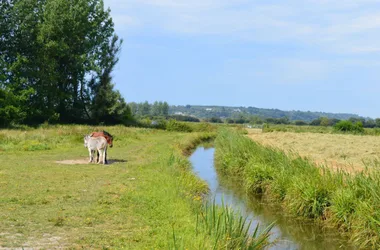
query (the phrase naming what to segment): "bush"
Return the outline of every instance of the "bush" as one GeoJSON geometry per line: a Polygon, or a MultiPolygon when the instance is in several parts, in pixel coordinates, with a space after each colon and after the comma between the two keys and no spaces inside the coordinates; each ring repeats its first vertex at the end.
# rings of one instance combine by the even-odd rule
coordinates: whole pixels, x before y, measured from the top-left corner
{"type": "Polygon", "coordinates": [[[169,131],[186,132],[192,132],[192,128],[188,125],[185,123],[179,122],[175,120],[169,120],[166,125],[166,130],[169,131]]]}
{"type": "Polygon", "coordinates": [[[178,121],[194,122],[200,122],[200,120],[198,118],[190,116],[178,115],[172,115],[168,118],[174,119],[178,121]]]}
{"type": "Polygon", "coordinates": [[[265,132],[271,132],[274,131],[269,128],[269,124],[268,123],[264,123],[262,126],[262,130],[263,134],[265,132]]]}
{"type": "Polygon", "coordinates": [[[346,132],[363,133],[364,131],[364,130],[362,122],[359,121],[354,124],[350,121],[346,120],[343,120],[334,125],[334,130],[342,132],[346,132]]]}
{"type": "Polygon", "coordinates": [[[308,123],[304,121],[300,120],[296,120],[295,122],[294,120],[294,124],[298,126],[301,126],[308,125],[308,123]]]}
{"type": "Polygon", "coordinates": [[[223,123],[223,121],[218,117],[211,117],[213,118],[209,118],[205,119],[206,122],[215,123],[223,123]]]}
{"type": "Polygon", "coordinates": [[[216,132],[218,127],[216,125],[209,123],[205,122],[202,122],[198,123],[194,123],[188,124],[191,128],[193,132],[216,132]]]}

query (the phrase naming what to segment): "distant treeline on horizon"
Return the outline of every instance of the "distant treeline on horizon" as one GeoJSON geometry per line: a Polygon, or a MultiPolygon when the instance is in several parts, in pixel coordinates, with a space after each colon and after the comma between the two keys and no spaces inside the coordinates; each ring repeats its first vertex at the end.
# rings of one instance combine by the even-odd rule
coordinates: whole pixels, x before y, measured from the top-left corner
{"type": "Polygon", "coordinates": [[[170,105],[166,102],[155,102],[151,104],[146,101],[140,103],[132,102],[128,104],[132,111],[132,115],[138,120],[143,120],[158,121],[163,119],[167,120],[172,119],[179,121],[194,122],[228,123],[231,124],[262,124],[266,123],[271,124],[289,124],[298,125],[327,126],[333,126],[339,122],[345,120],[349,121],[353,124],[360,122],[363,127],[371,128],[380,127],[380,119],[365,118],[354,114],[330,113],[321,112],[285,111],[274,109],[264,109],[249,107],[204,106],[193,105],[180,106],[170,105]]]}
{"type": "Polygon", "coordinates": [[[287,118],[291,121],[301,120],[306,122],[310,122],[321,117],[326,117],[330,119],[348,120],[350,118],[367,119],[356,114],[342,113],[310,112],[312,111],[285,111],[277,109],[270,109],[251,107],[239,107],[217,106],[185,105],[187,106],[180,105],[176,106],[172,105],[169,110],[169,114],[172,114],[194,116],[201,119],[214,118],[216,117],[224,119],[227,118],[232,118],[236,119],[248,116],[256,116],[261,119],[272,118],[287,118]]]}
{"type": "Polygon", "coordinates": [[[179,105],[177,106],[173,105],[169,109],[169,114],[176,117],[183,116],[182,120],[186,120],[185,117],[195,117],[202,120],[210,122],[218,123],[255,124],[262,124],[266,123],[273,124],[285,124],[321,126],[333,126],[342,120],[347,120],[353,123],[361,122],[363,126],[369,128],[380,127],[380,119],[365,118],[355,114],[343,113],[330,113],[322,112],[300,111],[285,111],[277,109],[268,109],[252,107],[239,107],[217,106],[185,105],[187,106],[179,105]]]}

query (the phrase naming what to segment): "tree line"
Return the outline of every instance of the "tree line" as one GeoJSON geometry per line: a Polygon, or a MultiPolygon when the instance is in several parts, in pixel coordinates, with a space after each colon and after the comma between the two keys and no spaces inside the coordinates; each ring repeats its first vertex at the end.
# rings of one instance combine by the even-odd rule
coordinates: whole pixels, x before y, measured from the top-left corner
{"type": "Polygon", "coordinates": [[[152,104],[148,103],[148,101],[144,102],[139,103],[133,102],[127,104],[129,105],[132,115],[133,115],[138,118],[141,117],[149,116],[158,117],[158,116],[167,117],[169,113],[169,106],[168,102],[156,101],[152,104]]]}
{"type": "Polygon", "coordinates": [[[354,114],[336,113],[314,112],[308,111],[285,111],[277,109],[269,109],[250,107],[239,107],[217,106],[181,105],[174,105],[170,107],[169,114],[181,113],[185,115],[192,116],[202,119],[209,119],[214,118],[238,120],[242,117],[245,119],[248,117],[258,117],[261,119],[271,118],[276,119],[286,118],[291,121],[295,121],[299,120],[304,121],[308,123],[320,117],[327,117],[330,119],[348,120],[350,117],[357,118],[363,118],[359,116],[354,114]]]}
{"type": "Polygon", "coordinates": [[[276,118],[261,118],[257,116],[241,116],[237,118],[227,118],[223,121],[222,119],[218,118],[211,118],[206,120],[215,122],[220,123],[224,122],[234,124],[232,123],[239,124],[253,124],[260,125],[265,123],[270,124],[276,124],[295,125],[302,126],[306,125],[315,126],[334,126],[342,121],[347,121],[353,124],[361,124],[365,128],[380,128],[380,118],[374,119],[368,119],[353,117],[351,117],[346,120],[336,119],[337,118],[320,117],[309,122],[303,120],[299,120],[291,121],[288,117],[276,118]]]}
{"type": "Polygon", "coordinates": [[[70,123],[122,123],[131,119],[131,110],[119,92],[115,90],[111,74],[118,60],[118,55],[121,49],[122,41],[114,31],[114,24],[110,15],[110,9],[105,9],[103,0],[0,0],[0,126],[7,126],[13,123],[38,124],[45,122],[70,123]]]}

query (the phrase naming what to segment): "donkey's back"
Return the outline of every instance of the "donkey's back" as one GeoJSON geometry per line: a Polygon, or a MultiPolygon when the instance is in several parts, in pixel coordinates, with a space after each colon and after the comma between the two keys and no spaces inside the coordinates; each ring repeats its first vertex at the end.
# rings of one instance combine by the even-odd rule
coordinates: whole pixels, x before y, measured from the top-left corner
{"type": "Polygon", "coordinates": [[[103,137],[87,137],[87,147],[92,150],[98,150],[103,149],[107,147],[107,140],[103,137]]]}

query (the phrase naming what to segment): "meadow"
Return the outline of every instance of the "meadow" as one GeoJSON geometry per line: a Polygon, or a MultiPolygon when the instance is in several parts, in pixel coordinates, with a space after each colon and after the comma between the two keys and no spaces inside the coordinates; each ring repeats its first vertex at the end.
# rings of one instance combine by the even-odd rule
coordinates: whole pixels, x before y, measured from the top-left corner
{"type": "Polygon", "coordinates": [[[311,130],[303,132],[286,132],[278,131],[262,133],[261,129],[248,129],[248,137],[261,144],[267,146],[274,147],[289,153],[295,152],[303,157],[308,157],[312,161],[319,165],[324,165],[334,169],[344,169],[345,171],[354,172],[361,171],[367,167],[372,168],[376,167],[379,163],[380,149],[380,141],[378,136],[370,135],[339,134],[333,133],[316,133],[311,130]]]}
{"type": "Polygon", "coordinates": [[[284,212],[294,217],[315,220],[325,226],[333,227],[350,237],[352,243],[359,248],[368,249],[380,249],[380,244],[380,198],[379,194],[380,186],[380,173],[377,160],[366,168],[353,174],[341,169],[333,170],[327,166],[319,165],[307,158],[301,156],[295,151],[286,152],[276,147],[261,144],[250,139],[245,134],[225,129],[218,133],[216,140],[216,166],[224,175],[238,177],[241,181],[246,193],[250,195],[260,196],[269,204],[278,204],[282,207],[284,212]]]}
{"type": "Polygon", "coordinates": [[[35,129],[26,127],[10,130],[0,130],[0,248],[57,248],[138,249],[261,249],[267,244],[268,232],[258,232],[254,235],[247,235],[245,220],[242,216],[226,207],[220,207],[213,204],[204,204],[203,200],[208,190],[207,185],[192,173],[190,163],[186,157],[200,143],[212,140],[216,134],[203,124],[203,132],[181,132],[139,128],[127,128],[123,126],[97,127],[75,125],[69,126],[45,126],[35,129]],[[83,144],[83,135],[103,129],[114,135],[114,147],[108,150],[109,165],[87,164],[61,164],[66,161],[82,162],[88,159],[88,153],[83,144]]]}
{"type": "MultiPolygon", "coordinates": [[[[341,132],[337,131],[332,127],[334,126],[321,126],[301,125],[303,126],[297,125],[273,124],[265,124],[263,125],[257,125],[261,128],[263,132],[287,132],[304,133],[306,132],[324,134],[346,134],[345,132],[341,132]]],[[[357,133],[355,134],[366,135],[380,135],[380,128],[364,128],[362,133],[357,133]]],[[[354,134],[356,133],[352,133],[350,134],[354,134]]]]}

